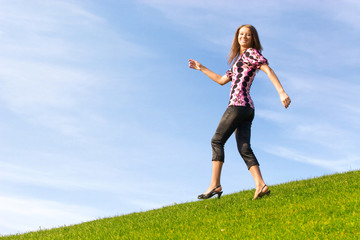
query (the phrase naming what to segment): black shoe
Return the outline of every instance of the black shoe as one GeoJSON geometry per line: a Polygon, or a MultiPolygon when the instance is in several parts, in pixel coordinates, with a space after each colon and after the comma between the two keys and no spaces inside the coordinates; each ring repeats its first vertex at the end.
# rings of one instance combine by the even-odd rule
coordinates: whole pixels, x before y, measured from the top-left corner
{"type": "Polygon", "coordinates": [[[263,193],[264,188],[268,185],[265,184],[261,189],[258,195],[256,195],[258,196],[253,199],[256,199],[261,198],[266,195],[269,196],[270,194],[270,190],[268,190],[264,192],[263,193]]]}
{"type": "Polygon", "coordinates": [[[217,194],[219,196],[217,196],[220,200],[221,194],[222,196],[223,191],[214,191],[218,188],[222,186],[220,185],[216,187],[208,193],[206,194],[204,194],[198,195],[198,199],[208,199],[212,197],[217,194]]]}

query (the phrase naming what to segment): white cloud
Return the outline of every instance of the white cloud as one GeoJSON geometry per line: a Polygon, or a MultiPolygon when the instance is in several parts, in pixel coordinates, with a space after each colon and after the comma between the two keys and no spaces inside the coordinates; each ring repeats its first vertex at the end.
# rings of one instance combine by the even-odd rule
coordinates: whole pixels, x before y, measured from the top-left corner
{"type": "Polygon", "coordinates": [[[307,74],[292,72],[288,72],[280,71],[278,75],[284,79],[293,99],[293,106],[319,112],[326,112],[325,114],[329,116],[334,115],[338,115],[337,119],[342,119],[346,120],[351,118],[353,114],[358,115],[359,113],[356,106],[360,105],[360,99],[357,94],[360,90],[360,84],[355,79],[354,73],[349,73],[344,76],[346,77],[334,77],[326,75],[318,75],[317,73],[307,74]]]}
{"type": "Polygon", "coordinates": [[[1,80],[0,93],[2,102],[12,111],[18,114],[31,122],[42,125],[48,128],[60,131],[60,133],[67,136],[80,137],[84,131],[83,127],[78,121],[80,111],[74,110],[84,104],[85,99],[89,98],[89,93],[95,82],[94,78],[87,73],[74,69],[49,64],[45,64],[33,62],[11,61],[4,61],[0,70],[0,76],[1,80]]]}
{"type": "Polygon", "coordinates": [[[356,0],[344,0],[340,2],[338,1],[334,0],[330,2],[332,4],[325,4],[328,3],[326,0],[324,5],[323,5],[325,9],[330,9],[332,16],[336,18],[337,20],[346,24],[353,27],[357,32],[360,28],[360,17],[359,13],[360,11],[360,2],[356,0]]]}
{"type": "Polygon", "coordinates": [[[340,158],[335,159],[328,156],[324,156],[324,158],[306,155],[303,151],[301,154],[298,150],[294,150],[289,148],[273,146],[265,150],[269,153],[282,158],[295,161],[312,165],[317,166],[328,169],[332,171],[340,172],[347,171],[353,169],[360,169],[360,158],[352,154],[351,153],[340,158]]]}
{"type": "Polygon", "coordinates": [[[138,44],[126,40],[102,18],[80,6],[66,1],[35,1],[31,2],[13,1],[1,1],[0,24],[1,37],[0,68],[0,100],[5,107],[27,121],[56,131],[63,135],[85,140],[89,137],[89,128],[93,128],[99,121],[106,122],[105,118],[94,112],[89,106],[104,96],[100,91],[116,78],[119,94],[128,95],[127,89],[132,88],[134,74],[120,64],[126,62],[130,56],[139,55],[145,57],[154,56],[153,52],[138,44]],[[109,67],[115,69],[118,73],[112,75],[108,72],[109,67]],[[106,70],[102,69],[104,62],[107,62],[106,70]]]}
{"type": "Polygon", "coordinates": [[[81,222],[93,220],[104,214],[104,213],[94,208],[70,204],[61,203],[53,201],[49,201],[41,199],[32,198],[17,196],[0,196],[0,215],[2,216],[0,220],[0,234],[5,235],[9,234],[22,233],[30,231],[35,231],[39,229],[44,229],[64,226],[64,221],[68,225],[81,223],[81,222]]]}
{"type": "Polygon", "coordinates": [[[46,108],[62,108],[75,107],[78,100],[77,98],[85,93],[87,88],[95,81],[89,74],[78,70],[55,65],[36,62],[9,61],[9,60],[2,63],[2,68],[0,73],[2,78],[1,95],[2,97],[15,111],[19,109],[22,111],[46,108]]]}
{"type": "Polygon", "coordinates": [[[66,36],[71,35],[79,28],[82,34],[103,20],[73,4],[60,1],[37,1],[27,4],[21,1],[1,1],[2,10],[0,14],[2,38],[0,40],[2,47],[0,54],[0,84],[0,99],[3,105],[23,118],[46,127],[59,130],[63,135],[80,136],[83,129],[73,113],[89,96],[92,89],[96,86],[98,81],[94,75],[75,66],[74,62],[79,62],[80,58],[84,59],[87,55],[80,57],[78,46],[66,36]]]}
{"type": "MultiPolygon", "coordinates": [[[[291,2],[287,1],[258,1],[250,4],[247,2],[240,2],[232,0],[226,1],[208,1],[204,0],[196,1],[181,1],[177,0],[173,1],[159,0],[137,0],[142,4],[156,9],[162,13],[165,18],[169,19],[176,24],[194,30],[192,33],[194,38],[198,38],[201,45],[205,45],[210,42],[228,50],[232,40],[234,31],[239,25],[249,23],[254,25],[258,28],[260,35],[273,40],[273,45],[279,43],[278,49],[281,47],[286,48],[289,44],[293,49],[298,49],[312,55],[312,58],[316,58],[317,62],[325,60],[330,56],[334,56],[332,50],[337,50],[339,38],[336,34],[341,35],[341,30],[337,30],[329,31],[320,27],[321,23],[315,21],[327,21],[338,22],[356,29],[360,28],[359,13],[359,3],[355,0],[348,0],[340,2],[335,0],[310,1],[312,0],[291,2]],[[328,50],[323,51],[323,45],[328,45],[328,50]],[[292,13],[297,14],[302,11],[303,15],[297,15],[291,16],[292,13]],[[311,19],[315,19],[312,24],[314,24],[309,26],[311,19]],[[285,19],[289,21],[285,23],[280,23],[285,19]],[[324,40],[325,35],[329,35],[325,42],[324,40]],[[214,28],[218,32],[213,32],[214,28]]],[[[264,46],[267,51],[269,46],[264,46]]],[[[275,54],[280,54],[277,50],[275,54]]],[[[214,51],[219,50],[216,47],[214,51]]],[[[354,51],[353,47],[350,51],[354,51]]]]}
{"type": "MultiPolygon", "coordinates": [[[[284,112],[271,110],[269,109],[257,108],[256,111],[256,117],[257,117],[272,121],[279,124],[290,123],[296,121],[297,117],[296,117],[290,113],[288,112],[284,112]]],[[[281,103],[279,99],[278,105],[279,107],[281,103]]]]}
{"type": "MultiPolygon", "coordinates": [[[[105,170],[105,165],[79,161],[78,159],[69,159],[70,156],[58,156],[41,154],[44,159],[39,160],[33,159],[24,159],[28,161],[21,165],[4,162],[0,162],[2,170],[0,177],[2,181],[20,185],[27,185],[53,189],[70,190],[78,190],[115,191],[117,188],[116,183],[109,182],[109,177],[116,173],[110,169],[105,170]],[[102,169],[104,172],[98,172],[95,176],[96,169],[102,169]],[[52,166],[48,166],[50,162],[52,166]],[[102,174],[106,171],[106,175],[102,174]]],[[[30,156],[36,156],[33,152],[30,156]]],[[[121,173],[117,171],[117,175],[121,175],[121,173]]]]}
{"type": "Polygon", "coordinates": [[[350,130],[343,128],[341,128],[337,125],[333,125],[329,123],[324,122],[320,123],[316,123],[300,124],[291,130],[291,138],[302,141],[306,141],[308,143],[312,143],[317,146],[322,146],[326,148],[329,152],[340,153],[344,156],[348,156],[352,154],[357,151],[357,147],[353,144],[360,140],[357,134],[350,130]]]}

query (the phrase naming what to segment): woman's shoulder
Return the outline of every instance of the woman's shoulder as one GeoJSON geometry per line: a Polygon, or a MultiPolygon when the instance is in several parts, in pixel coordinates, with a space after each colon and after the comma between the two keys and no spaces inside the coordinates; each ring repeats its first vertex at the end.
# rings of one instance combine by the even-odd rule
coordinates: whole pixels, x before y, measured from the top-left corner
{"type": "Polygon", "coordinates": [[[255,48],[248,48],[245,52],[245,56],[252,59],[252,58],[256,58],[256,59],[260,58],[264,58],[260,50],[258,50],[255,48]]]}
{"type": "Polygon", "coordinates": [[[248,48],[245,53],[246,59],[253,64],[255,64],[258,69],[262,64],[268,64],[268,62],[266,58],[260,53],[260,51],[254,48],[248,48]]]}
{"type": "Polygon", "coordinates": [[[255,48],[248,48],[246,51],[246,53],[251,54],[256,54],[256,55],[260,54],[261,56],[261,52],[255,48]]]}

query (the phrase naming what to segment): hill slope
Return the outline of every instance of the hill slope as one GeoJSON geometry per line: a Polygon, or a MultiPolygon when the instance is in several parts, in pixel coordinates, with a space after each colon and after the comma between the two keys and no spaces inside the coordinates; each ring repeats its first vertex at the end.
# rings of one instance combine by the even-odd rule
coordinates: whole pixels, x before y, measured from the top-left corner
{"type": "Polygon", "coordinates": [[[360,170],[346,173],[332,175],[306,180],[291,182],[271,187],[271,195],[260,200],[252,201],[253,190],[245,191],[224,196],[220,199],[213,199],[174,205],[155,210],[93,221],[72,226],[5,237],[1,239],[151,239],[358,239],[360,235],[360,190],[359,186],[360,178],[360,170]]]}

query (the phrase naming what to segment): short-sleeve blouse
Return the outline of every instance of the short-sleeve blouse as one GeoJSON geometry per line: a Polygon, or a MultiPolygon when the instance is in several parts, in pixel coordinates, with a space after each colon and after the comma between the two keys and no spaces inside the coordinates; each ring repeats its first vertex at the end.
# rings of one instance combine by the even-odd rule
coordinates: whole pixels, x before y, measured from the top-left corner
{"type": "Polygon", "coordinates": [[[267,59],[262,56],[256,49],[252,48],[248,48],[236,61],[230,69],[226,72],[226,76],[230,78],[232,83],[231,84],[230,96],[229,105],[240,106],[245,106],[250,107],[254,109],[254,104],[251,98],[250,93],[250,88],[251,86],[257,71],[263,64],[268,64],[267,59]]]}

